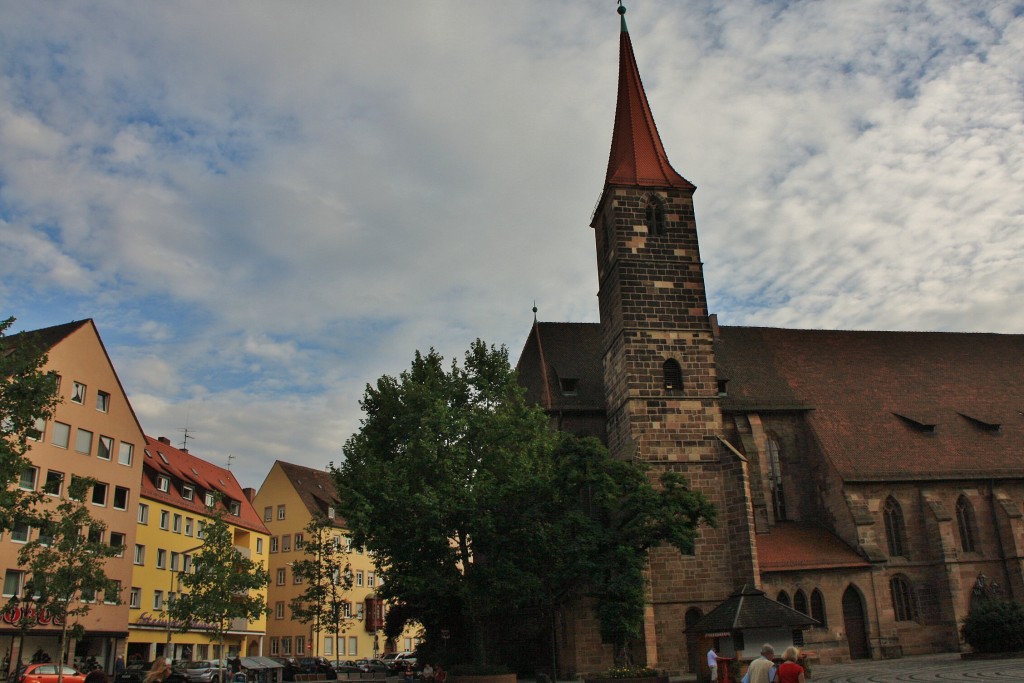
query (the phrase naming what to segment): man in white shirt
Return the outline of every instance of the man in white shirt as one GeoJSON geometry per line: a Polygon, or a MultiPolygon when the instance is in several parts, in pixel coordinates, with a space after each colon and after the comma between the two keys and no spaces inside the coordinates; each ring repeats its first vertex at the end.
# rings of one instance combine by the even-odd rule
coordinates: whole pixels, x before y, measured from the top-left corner
{"type": "Polygon", "coordinates": [[[710,670],[710,679],[713,683],[718,681],[718,656],[713,645],[707,653],[707,663],[710,670]]]}

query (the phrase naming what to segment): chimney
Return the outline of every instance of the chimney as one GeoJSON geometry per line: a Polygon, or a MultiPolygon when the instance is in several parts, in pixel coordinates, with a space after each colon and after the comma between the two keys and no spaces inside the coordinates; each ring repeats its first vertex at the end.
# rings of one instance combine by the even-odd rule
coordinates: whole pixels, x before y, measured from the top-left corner
{"type": "Polygon", "coordinates": [[[720,339],[720,333],[717,314],[709,314],[709,320],[712,333],[714,341],[720,339]]]}
{"type": "Polygon", "coordinates": [[[256,494],[256,490],[251,487],[247,487],[242,489],[242,491],[245,496],[250,503],[254,500],[256,494]]]}
{"type": "Polygon", "coordinates": [[[159,438],[158,436],[158,441],[163,444],[169,445],[171,444],[170,439],[164,436],[160,436],[159,438]]]}

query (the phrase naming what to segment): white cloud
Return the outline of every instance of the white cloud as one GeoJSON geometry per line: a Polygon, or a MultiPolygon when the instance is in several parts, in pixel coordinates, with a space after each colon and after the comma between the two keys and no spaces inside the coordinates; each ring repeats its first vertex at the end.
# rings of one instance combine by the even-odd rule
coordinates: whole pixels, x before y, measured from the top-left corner
{"type": "MultiPolygon", "coordinates": [[[[605,171],[614,106],[619,28],[613,4],[533,3],[161,3],[22,3],[5,8],[0,38],[0,294],[23,327],[94,316],[147,432],[175,437],[188,419],[199,456],[239,456],[232,466],[243,482],[256,486],[275,457],[317,466],[340,458],[340,444],[358,425],[358,399],[366,382],[404,370],[416,348],[459,355],[476,336],[520,350],[536,300],[541,320],[597,320],[596,278],[590,217],[605,171]]],[[[1024,152],[1024,20],[1019,4],[976,6],[948,0],[925,3],[701,1],[630,3],[627,19],[656,120],[675,168],[699,186],[695,200],[711,306],[726,324],[1021,332],[1024,152]]]]}

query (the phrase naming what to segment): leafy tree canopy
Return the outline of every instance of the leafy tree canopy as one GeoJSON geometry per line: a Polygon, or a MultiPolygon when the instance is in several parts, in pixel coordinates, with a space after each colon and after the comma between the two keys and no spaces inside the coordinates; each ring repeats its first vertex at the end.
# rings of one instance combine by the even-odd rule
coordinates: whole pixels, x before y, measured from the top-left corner
{"type": "Polygon", "coordinates": [[[393,614],[418,621],[425,627],[428,644],[438,644],[441,628],[449,632],[449,658],[483,664],[506,657],[510,630],[525,608],[544,615],[585,589],[596,601],[607,635],[617,643],[639,634],[645,589],[643,570],[650,547],[667,542],[688,550],[700,521],[713,521],[714,511],[703,497],[688,490],[679,476],[666,475],[655,490],[642,467],[610,459],[607,450],[595,440],[578,439],[552,431],[542,410],[526,403],[505,349],[475,341],[462,362],[445,367],[444,359],[432,349],[426,356],[417,352],[409,369],[396,378],[384,375],[364,393],[362,427],[344,446],[345,462],[334,472],[344,513],[356,544],[371,551],[384,578],[381,596],[398,605],[389,616],[388,633],[400,630],[393,614]]]}
{"type": "MultiPolygon", "coordinates": [[[[305,528],[301,558],[292,563],[292,570],[295,577],[303,582],[304,590],[290,602],[292,618],[302,623],[313,623],[316,634],[325,631],[334,635],[336,641],[340,643],[339,636],[347,631],[350,619],[344,608],[352,596],[346,595],[352,589],[353,579],[347,547],[335,541],[336,537],[334,523],[324,515],[313,516],[305,528]]],[[[343,654],[341,646],[335,649],[336,661],[343,654]]],[[[314,647],[319,648],[319,640],[318,636],[314,640],[314,647]]],[[[319,650],[314,650],[313,654],[319,656],[319,650]]]]}
{"type": "Polygon", "coordinates": [[[58,401],[58,393],[55,373],[42,371],[47,361],[47,355],[31,334],[6,336],[14,321],[14,317],[0,321],[0,531],[10,530],[16,514],[25,511],[35,499],[14,485],[29,464],[26,454],[30,445],[29,438],[36,435],[35,421],[40,418],[49,420],[58,401]]]}

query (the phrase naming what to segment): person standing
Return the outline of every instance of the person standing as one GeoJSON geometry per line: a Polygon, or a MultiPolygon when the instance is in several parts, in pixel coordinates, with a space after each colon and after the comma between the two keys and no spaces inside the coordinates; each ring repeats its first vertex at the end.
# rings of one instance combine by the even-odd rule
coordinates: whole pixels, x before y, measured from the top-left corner
{"type": "Polygon", "coordinates": [[[779,665],[776,678],[777,683],[805,683],[805,672],[803,667],[797,663],[799,652],[796,647],[791,646],[784,651],[783,658],[783,663],[779,665]]]}
{"type": "Polygon", "coordinates": [[[750,663],[743,679],[743,683],[771,683],[774,672],[774,649],[772,645],[765,643],[760,650],[761,656],[750,663]]]}
{"type": "Polygon", "coordinates": [[[713,645],[707,652],[707,662],[710,672],[710,679],[713,683],[718,681],[718,655],[713,645]]]}

